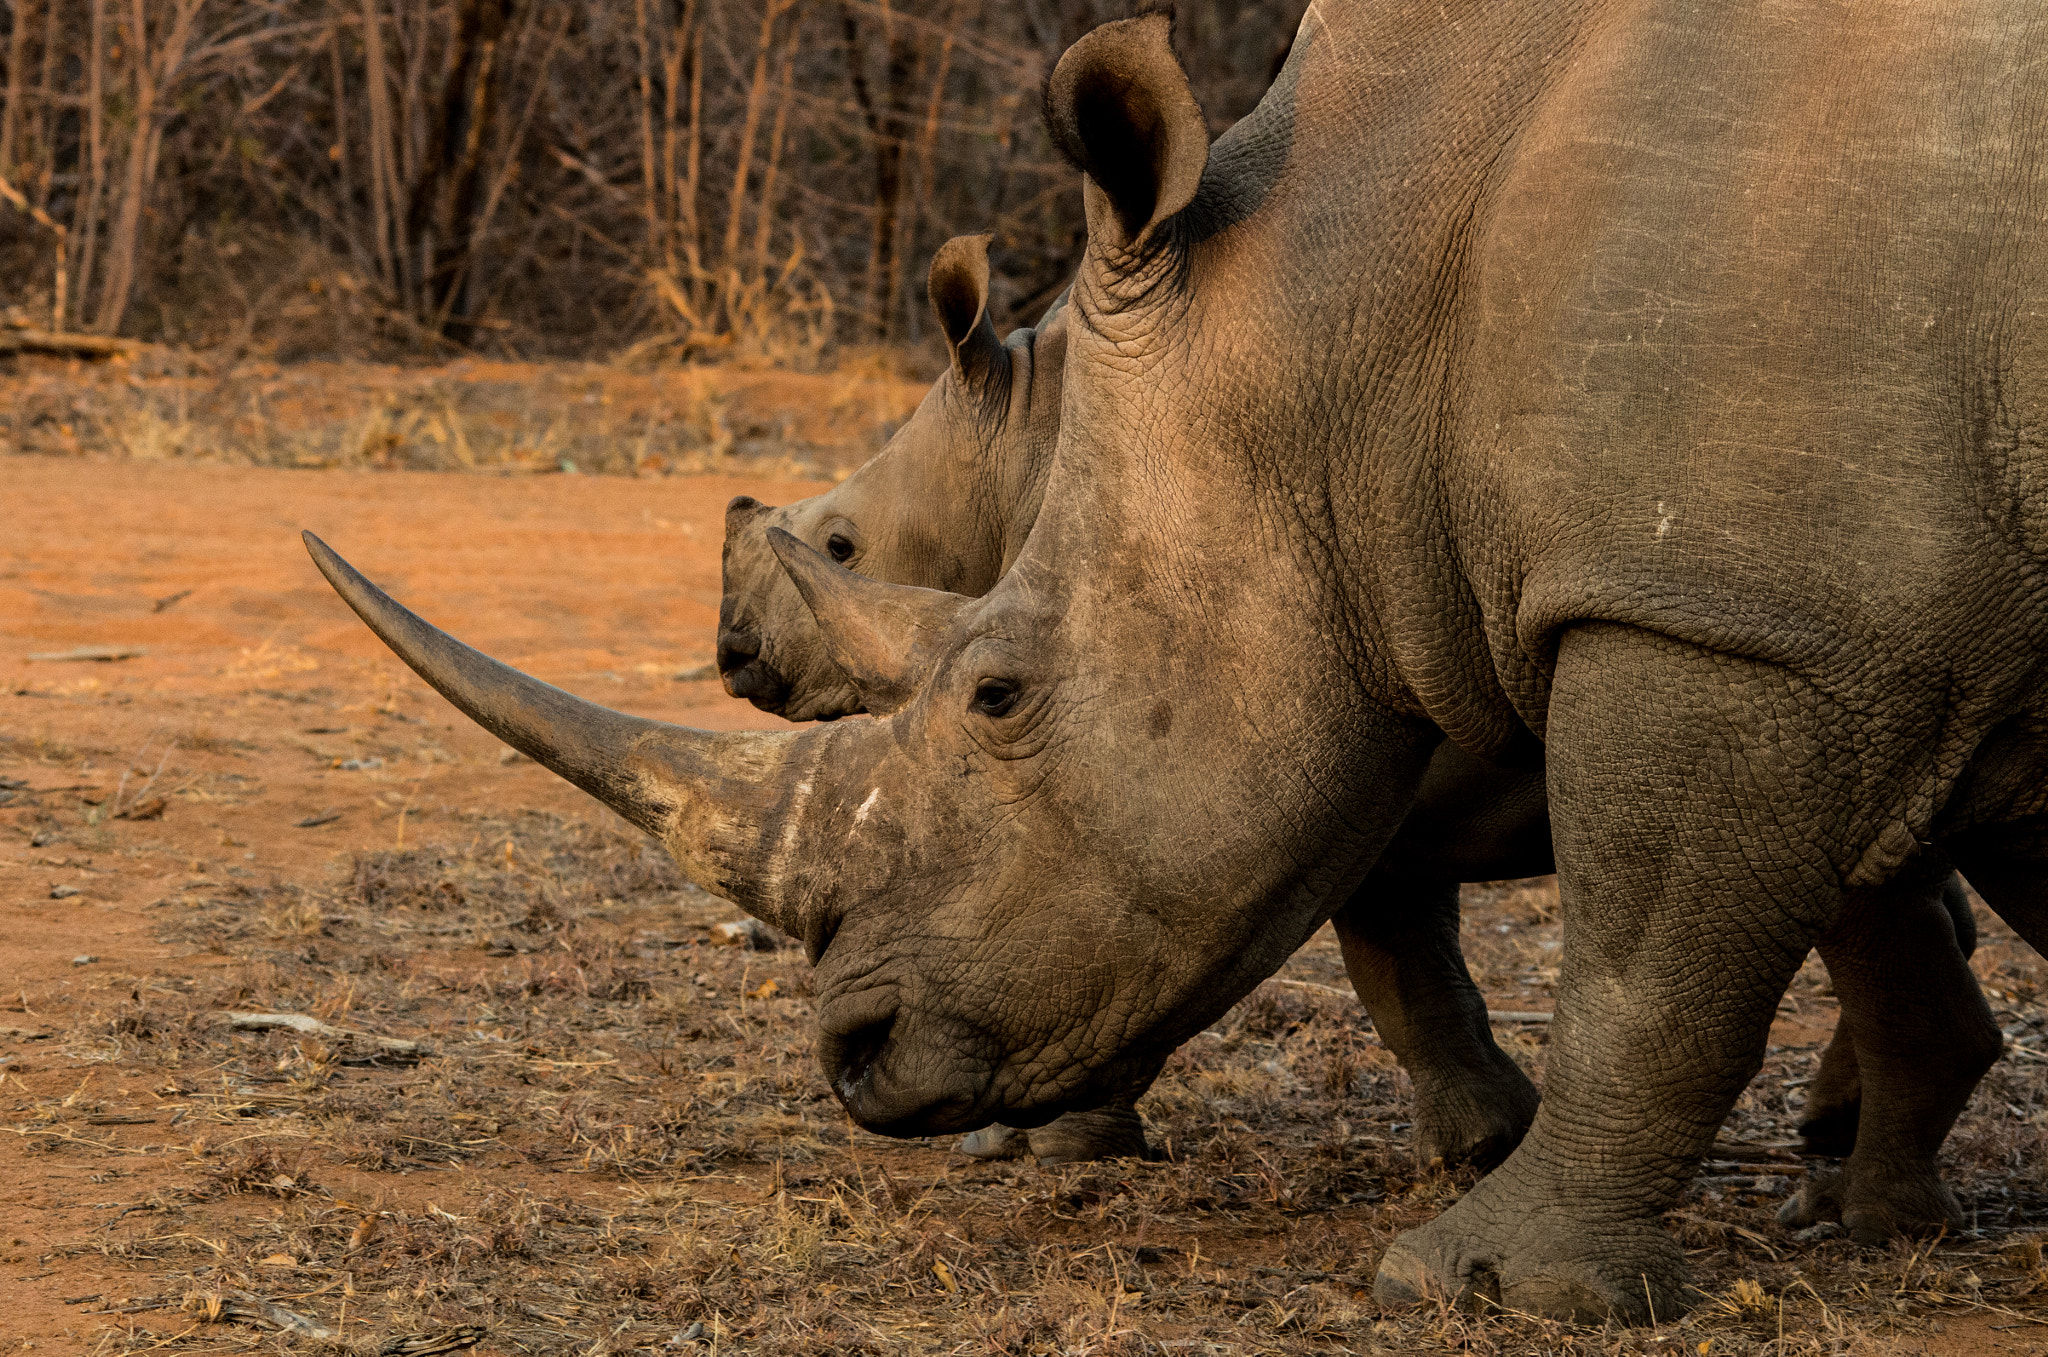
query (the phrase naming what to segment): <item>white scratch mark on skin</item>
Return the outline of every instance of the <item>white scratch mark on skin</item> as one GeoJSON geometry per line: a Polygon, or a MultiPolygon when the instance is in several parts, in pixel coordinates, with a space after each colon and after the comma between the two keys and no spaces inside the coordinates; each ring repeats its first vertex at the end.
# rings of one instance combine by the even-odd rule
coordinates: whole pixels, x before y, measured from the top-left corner
{"type": "Polygon", "coordinates": [[[813,784],[807,776],[797,783],[783,830],[775,861],[775,879],[779,881],[786,878],[789,866],[798,846],[797,842],[804,808],[813,790],[813,784]]]}
{"type": "Polygon", "coordinates": [[[1664,502],[1660,500],[1656,503],[1655,510],[1661,516],[1654,533],[1660,540],[1669,534],[1673,521],[1673,515],[1666,510],[1664,502]]]}
{"type": "Polygon", "coordinates": [[[856,810],[853,817],[853,826],[849,831],[848,836],[849,840],[857,833],[859,828],[865,821],[880,795],[880,788],[873,788],[865,799],[856,810]]]}

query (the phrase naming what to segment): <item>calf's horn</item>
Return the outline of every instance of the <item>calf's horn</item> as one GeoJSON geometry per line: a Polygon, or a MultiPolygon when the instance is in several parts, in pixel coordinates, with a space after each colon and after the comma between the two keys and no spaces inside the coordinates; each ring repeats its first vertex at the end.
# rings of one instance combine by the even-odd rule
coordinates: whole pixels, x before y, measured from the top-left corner
{"type": "Polygon", "coordinates": [[[844,568],[785,530],[771,527],[766,534],[770,546],[812,614],[830,660],[854,683],[869,714],[884,715],[901,708],[914,694],[961,610],[974,601],[962,595],[879,581],[844,568]]]}
{"type": "Polygon", "coordinates": [[[432,687],[493,735],[579,787],[662,841],[691,879],[784,931],[801,935],[802,925],[781,899],[780,872],[763,846],[774,819],[797,811],[781,793],[803,755],[798,734],[786,732],[706,732],[620,713],[574,696],[492,659],[434,627],[389,597],[309,531],[302,537],[320,572],[373,632],[432,687]]]}

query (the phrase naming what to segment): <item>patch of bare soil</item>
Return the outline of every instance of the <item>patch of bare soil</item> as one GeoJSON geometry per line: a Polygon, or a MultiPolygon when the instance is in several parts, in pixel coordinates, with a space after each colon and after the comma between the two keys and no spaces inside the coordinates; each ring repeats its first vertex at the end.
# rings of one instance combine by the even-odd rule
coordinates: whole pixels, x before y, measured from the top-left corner
{"type": "MultiPolygon", "coordinates": [[[[1063,1168],[965,1161],[948,1141],[888,1142],[850,1127],[813,1068],[808,970],[797,949],[723,941],[736,910],[685,885],[644,837],[470,727],[398,666],[324,588],[295,540],[310,525],[434,621],[549,679],[636,712],[703,725],[765,723],[694,674],[711,651],[720,509],[732,492],[787,500],[813,487],[731,479],[493,479],[12,458],[0,464],[27,516],[0,540],[0,1186],[0,1330],[18,1349],[50,1352],[665,1353],[2041,1353],[2048,1344],[2041,960],[1986,915],[1977,968],[2013,1041],[1952,1138],[1948,1167],[1973,1226],[1962,1236],[1875,1251],[1778,1227],[1772,1215],[1806,1169],[1784,1147],[1836,1011],[1817,961],[1787,995],[1767,1062],[1670,1228],[1688,1247],[1703,1295],[1691,1316],[1633,1332],[1374,1306],[1368,1286],[1385,1243],[1454,1200],[1473,1179],[1416,1166],[1408,1153],[1407,1081],[1358,1014],[1328,930],[1172,1062],[1146,1103],[1157,1159],[1063,1168]],[[27,660],[90,646],[148,653],[109,662],[27,660]]],[[[1531,882],[1468,889],[1465,938],[1475,975],[1501,1011],[1548,1010],[1561,940],[1553,885],[1531,882]]],[[[1517,1021],[1501,1038],[1541,1078],[1546,1027],[1517,1021]]]]}

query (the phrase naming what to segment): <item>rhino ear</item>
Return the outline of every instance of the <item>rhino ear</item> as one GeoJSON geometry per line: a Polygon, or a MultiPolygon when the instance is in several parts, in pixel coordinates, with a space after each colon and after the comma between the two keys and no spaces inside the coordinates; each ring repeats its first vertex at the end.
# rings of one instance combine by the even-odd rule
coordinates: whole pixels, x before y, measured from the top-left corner
{"type": "Polygon", "coordinates": [[[977,382],[1002,363],[1005,349],[987,313],[990,272],[988,253],[991,234],[956,236],[942,245],[935,256],[928,277],[928,295],[948,344],[953,366],[970,382],[977,382]]]}
{"type": "Polygon", "coordinates": [[[1064,155],[1085,173],[1096,192],[1087,195],[1089,233],[1125,249],[1138,244],[1151,229],[1179,212],[1193,199],[1208,160],[1208,125],[1170,45],[1172,17],[1156,13],[1102,25],[1083,37],[1062,56],[1047,84],[1045,98],[1048,131],[1064,155]]]}
{"type": "Polygon", "coordinates": [[[830,660],[847,675],[861,695],[867,711],[882,716],[906,704],[929,669],[956,617],[972,600],[956,594],[878,581],[846,569],[779,527],[767,531],[768,542],[813,615],[830,660]]]}

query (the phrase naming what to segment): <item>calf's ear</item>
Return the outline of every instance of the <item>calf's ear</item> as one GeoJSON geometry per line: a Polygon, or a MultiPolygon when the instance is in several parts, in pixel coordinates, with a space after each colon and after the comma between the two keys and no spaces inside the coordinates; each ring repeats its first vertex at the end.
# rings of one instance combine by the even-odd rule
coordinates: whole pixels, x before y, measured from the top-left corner
{"type": "Polygon", "coordinates": [[[1102,25],[1083,37],[1063,55],[1047,83],[1045,98],[1048,131],[1064,155],[1088,176],[1084,191],[1090,237],[1124,249],[1139,245],[1152,230],[1184,208],[1193,199],[1208,159],[1209,141],[1207,123],[1171,47],[1171,16],[1157,13],[1102,25]]]}
{"type": "Polygon", "coordinates": [[[988,257],[989,233],[954,237],[942,245],[935,256],[928,277],[928,296],[948,344],[953,366],[969,381],[977,383],[1004,363],[1006,352],[987,312],[990,271],[988,257]]]}
{"type": "Polygon", "coordinates": [[[882,716],[906,704],[934,662],[955,619],[972,599],[940,591],[886,583],[849,571],[783,529],[770,528],[768,542],[813,615],[830,661],[850,678],[869,713],[882,716]]]}

